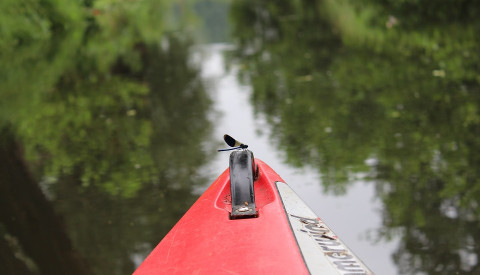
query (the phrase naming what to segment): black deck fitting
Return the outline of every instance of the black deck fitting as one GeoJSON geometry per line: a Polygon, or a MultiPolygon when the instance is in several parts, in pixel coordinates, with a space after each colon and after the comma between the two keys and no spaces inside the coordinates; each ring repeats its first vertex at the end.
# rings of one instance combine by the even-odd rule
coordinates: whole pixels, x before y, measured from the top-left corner
{"type": "Polygon", "coordinates": [[[257,213],[255,204],[254,183],[256,172],[256,168],[253,153],[248,150],[238,150],[240,151],[235,151],[230,154],[230,174],[231,192],[232,206],[231,219],[237,219],[257,217],[257,213]]]}

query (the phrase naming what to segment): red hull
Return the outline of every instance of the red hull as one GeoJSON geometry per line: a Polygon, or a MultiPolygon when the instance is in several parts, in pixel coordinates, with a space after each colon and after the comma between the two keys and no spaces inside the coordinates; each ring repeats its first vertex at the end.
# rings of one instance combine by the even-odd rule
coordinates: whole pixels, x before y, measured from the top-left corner
{"type": "Polygon", "coordinates": [[[256,206],[258,210],[258,218],[233,220],[229,218],[231,207],[229,169],[225,171],[205,192],[164,238],[136,271],[135,275],[146,274],[291,274],[309,274],[284,211],[281,199],[275,186],[275,181],[284,181],[270,167],[256,159],[259,170],[259,178],[254,184],[256,206]]]}

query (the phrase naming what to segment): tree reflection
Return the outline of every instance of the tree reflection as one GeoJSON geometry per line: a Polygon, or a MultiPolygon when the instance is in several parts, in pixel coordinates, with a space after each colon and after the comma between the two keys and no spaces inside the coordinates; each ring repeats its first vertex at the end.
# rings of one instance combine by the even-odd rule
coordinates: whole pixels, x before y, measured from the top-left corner
{"type": "Polygon", "coordinates": [[[54,210],[51,204],[46,198],[38,185],[32,177],[28,168],[24,162],[21,149],[14,139],[11,127],[5,125],[0,132],[0,222],[0,261],[3,273],[10,274],[90,274],[91,270],[83,259],[73,247],[61,220],[54,210]]]}
{"type": "Polygon", "coordinates": [[[394,256],[400,272],[408,274],[423,272],[430,274],[478,273],[480,214],[480,185],[478,172],[480,143],[477,138],[480,131],[478,60],[472,53],[479,51],[480,43],[474,33],[478,32],[478,19],[469,11],[479,9],[476,4],[469,2],[436,6],[416,1],[418,8],[412,9],[413,1],[299,1],[276,5],[259,1],[234,3],[231,14],[239,49],[236,56],[244,69],[239,76],[251,82],[254,89],[252,99],[258,112],[265,112],[272,125],[272,136],[287,154],[287,161],[296,165],[311,165],[320,169],[325,189],[337,192],[343,192],[355,178],[366,174],[368,180],[375,182],[378,195],[384,203],[384,230],[380,236],[388,238],[400,229],[403,242],[394,256]],[[432,17],[440,20],[429,21],[432,17]]]}
{"type": "MultiPolygon", "coordinates": [[[[211,155],[204,148],[208,143],[211,126],[207,116],[211,103],[202,83],[197,69],[189,62],[191,42],[181,35],[163,33],[164,19],[161,8],[167,6],[166,2],[144,1],[130,5],[119,1],[100,1],[66,4],[62,1],[50,0],[38,4],[20,2],[25,8],[19,10],[17,21],[34,19],[49,26],[42,37],[36,25],[20,26],[18,32],[13,31],[1,39],[0,46],[9,53],[0,55],[0,74],[5,80],[0,83],[0,126],[8,128],[8,134],[0,133],[0,142],[11,136],[21,150],[15,156],[24,167],[12,166],[32,175],[30,188],[24,192],[43,193],[41,201],[58,219],[51,223],[39,223],[43,226],[50,224],[52,232],[64,232],[55,240],[29,226],[32,220],[19,227],[10,226],[9,220],[23,213],[13,211],[2,213],[0,224],[0,253],[13,260],[12,253],[18,253],[3,238],[18,240],[19,249],[27,255],[19,261],[8,261],[11,271],[17,273],[25,271],[44,274],[69,274],[60,266],[69,266],[79,273],[116,274],[129,274],[151,250],[193,202],[196,197],[192,191],[194,187],[205,183],[205,174],[201,170],[211,155]],[[72,255],[72,261],[51,257],[49,262],[34,252],[57,240],[61,245],[55,247],[67,259],[72,255]],[[31,233],[28,240],[21,236],[26,232],[31,233]],[[77,255],[79,265],[71,264],[77,255]]],[[[10,171],[2,169],[2,191],[19,184],[15,177],[4,177],[10,171]]],[[[1,203],[13,209],[14,195],[3,191],[1,203]]],[[[39,207],[35,201],[17,200],[22,207],[39,207]]],[[[12,156],[2,153],[2,162],[12,163],[12,156]]],[[[13,2],[6,5],[2,2],[1,6],[11,8],[15,6],[13,2]]],[[[36,220],[47,218],[39,214],[36,220]]],[[[9,144],[5,151],[13,150],[9,144]]]]}
{"type": "MultiPolygon", "coordinates": [[[[74,173],[98,165],[91,159],[78,164],[73,173],[63,173],[51,190],[55,197],[54,204],[67,216],[66,221],[71,231],[73,241],[81,252],[93,266],[98,274],[110,273],[121,274],[130,273],[135,267],[134,262],[143,259],[196,199],[192,192],[192,187],[206,182],[200,170],[209,156],[199,144],[209,138],[210,123],[206,118],[210,102],[200,81],[198,73],[188,62],[188,44],[172,36],[168,41],[169,47],[149,46],[141,47],[144,52],[142,58],[145,63],[141,72],[134,73],[149,91],[139,102],[144,103],[119,111],[115,111],[121,101],[115,101],[111,108],[104,108],[103,111],[112,114],[111,120],[115,122],[113,135],[101,127],[94,128],[102,132],[101,137],[105,144],[114,143],[110,146],[99,147],[99,159],[108,163],[108,172],[98,178],[93,178],[91,184],[85,188],[81,181],[84,176],[74,173]],[[146,133],[136,128],[122,128],[142,126],[145,122],[146,133]],[[138,140],[145,143],[128,146],[138,140]],[[136,115],[127,114],[134,110],[136,115]]],[[[115,70],[123,75],[131,73],[119,62],[115,70]]],[[[95,146],[103,142],[95,141],[95,146]]]]}

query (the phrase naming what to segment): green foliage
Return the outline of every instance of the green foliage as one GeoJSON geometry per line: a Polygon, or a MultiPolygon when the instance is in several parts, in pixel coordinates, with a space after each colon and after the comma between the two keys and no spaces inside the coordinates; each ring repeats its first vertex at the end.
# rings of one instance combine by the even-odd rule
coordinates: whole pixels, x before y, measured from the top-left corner
{"type": "Polygon", "coordinates": [[[272,124],[272,138],[286,154],[288,163],[300,166],[307,165],[319,168],[325,190],[342,193],[359,171],[368,175],[366,179],[376,184],[378,194],[384,204],[384,224],[390,233],[401,227],[403,241],[395,257],[402,273],[434,272],[451,273],[455,270],[476,273],[475,265],[467,264],[461,253],[472,253],[478,255],[478,247],[474,245],[480,230],[480,175],[477,168],[480,164],[478,135],[480,131],[479,111],[480,61],[474,53],[479,52],[478,19],[470,13],[479,7],[474,1],[445,1],[440,4],[424,1],[325,1],[292,1],[279,6],[262,1],[234,2],[231,13],[238,50],[235,57],[242,63],[241,79],[251,82],[253,89],[252,101],[257,112],[265,113],[272,124]]]}
{"type": "Polygon", "coordinates": [[[100,0],[94,2],[92,10],[92,15],[95,19],[95,23],[90,34],[88,45],[85,47],[86,55],[95,57],[103,55],[102,59],[96,59],[97,62],[101,62],[95,67],[101,70],[107,70],[119,55],[133,60],[130,65],[134,68],[139,66],[138,61],[136,62],[132,50],[136,44],[141,43],[151,44],[160,42],[163,36],[162,35],[165,30],[165,15],[169,8],[168,2],[151,0],[139,1],[100,0]]]}
{"type": "Polygon", "coordinates": [[[201,169],[210,156],[200,144],[208,147],[211,126],[207,116],[211,103],[200,79],[198,69],[190,63],[190,40],[178,34],[172,35],[167,32],[167,14],[172,8],[170,1],[58,1],[54,0],[36,1],[22,0],[0,2],[0,123],[10,125],[25,154],[25,159],[42,188],[63,218],[75,248],[96,274],[128,274],[135,268],[132,256],[145,256],[186,210],[196,197],[192,192],[194,186],[206,183],[201,169]]]}
{"type": "Polygon", "coordinates": [[[128,2],[112,1],[95,1],[92,5],[74,1],[46,1],[39,3],[26,0],[3,4],[5,14],[2,35],[2,51],[0,70],[3,80],[0,88],[2,98],[0,115],[3,119],[14,123],[24,144],[28,159],[38,163],[44,177],[54,179],[63,174],[77,173],[82,179],[83,185],[87,186],[93,182],[103,185],[105,190],[113,194],[132,195],[149,176],[147,170],[153,165],[147,150],[152,132],[152,126],[146,116],[140,117],[135,114],[148,107],[146,103],[149,91],[148,87],[137,79],[114,75],[119,59],[124,68],[133,73],[142,69],[142,51],[135,47],[143,43],[159,43],[163,37],[163,23],[162,14],[167,3],[155,1],[128,2]],[[140,170],[134,167],[147,167],[140,170]]]}
{"type": "MultiPolygon", "coordinates": [[[[147,119],[135,117],[136,112],[145,108],[144,100],[149,89],[134,82],[128,82],[117,77],[113,77],[108,80],[92,83],[90,81],[75,83],[74,89],[67,94],[56,91],[36,109],[37,115],[24,118],[19,125],[19,130],[23,137],[23,141],[26,145],[27,158],[31,160],[39,160],[44,168],[43,173],[45,177],[57,177],[62,174],[80,173],[83,185],[88,187],[92,182],[101,183],[112,194],[132,195],[149,176],[144,170],[139,170],[134,167],[151,167],[152,163],[148,156],[149,138],[151,134],[151,125],[147,119]]],[[[71,87],[72,83],[62,83],[71,87]]]]}
{"type": "Polygon", "coordinates": [[[37,43],[45,42],[52,38],[54,35],[63,34],[76,27],[82,19],[82,10],[79,1],[69,1],[47,0],[41,2],[29,0],[16,1],[12,0],[4,0],[0,5],[0,44],[1,56],[7,56],[20,47],[25,47],[37,43]]]}

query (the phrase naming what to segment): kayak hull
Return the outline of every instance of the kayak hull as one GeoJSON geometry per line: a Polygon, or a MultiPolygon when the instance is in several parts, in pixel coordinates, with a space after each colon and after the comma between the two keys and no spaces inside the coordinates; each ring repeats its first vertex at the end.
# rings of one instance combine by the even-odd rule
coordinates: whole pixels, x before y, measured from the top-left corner
{"type": "Polygon", "coordinates": [[[368,270],[336,237],[294,193],[284,182],[282,178],[263,162],[256,159],[259,175],[254,184],[255,200],[258,216],[254,218],[238,219],[230,219],[230,212],[232,212],[229,168],[224,172],[203,194],[163,239],[133,274],[296,274],[308,274],[312,273],[327,274],[371,274],[368,270]]]}

